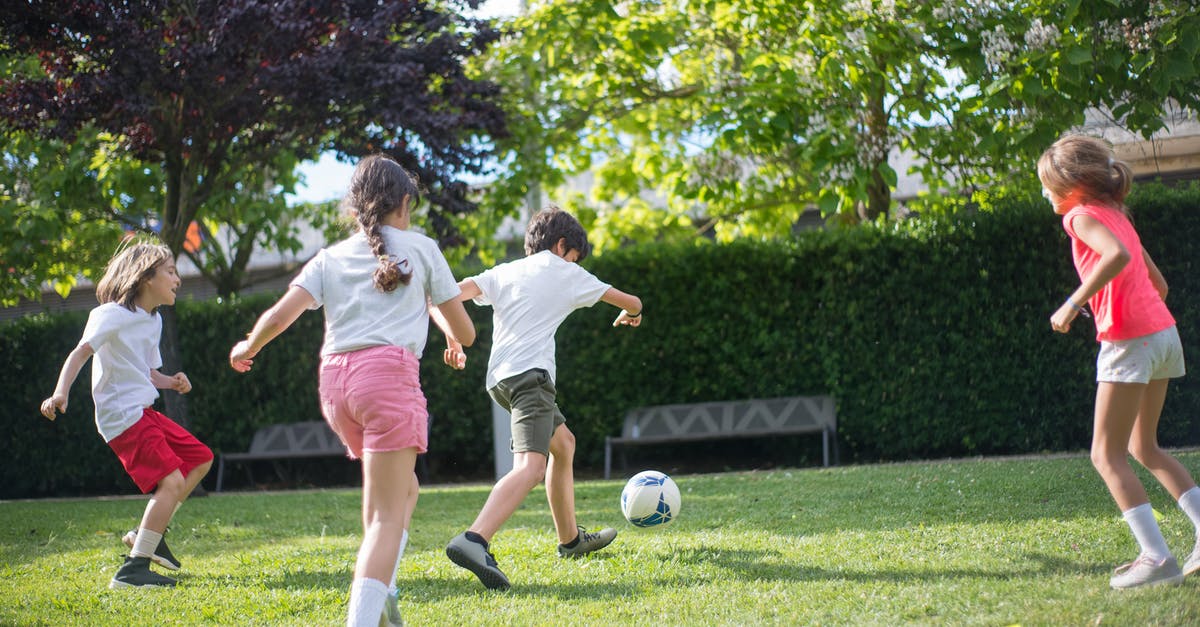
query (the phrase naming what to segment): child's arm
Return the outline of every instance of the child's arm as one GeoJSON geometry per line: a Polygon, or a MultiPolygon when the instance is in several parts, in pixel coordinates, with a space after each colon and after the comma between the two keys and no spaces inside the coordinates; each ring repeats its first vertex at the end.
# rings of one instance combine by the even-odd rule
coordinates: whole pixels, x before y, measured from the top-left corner
{"type": "Polygon", "coordinates": [[[640,325],[642,318],[642,301],[637,296],[623,292],[615,288],[610,287],[601,298],[601,301],[623,309],[613,323],[614,327],[625,325],[636,327],[640,325]]]}
{"type": "Polygon", "coordinates": [[[1130,260],[1130,253],[1111,231],[1096,219],[1086,215],[1077,215],[1072,221],[1076,236],[1086,245],[1101,256],[1092,272],[1058,309],[1051,317],[1052,328],[1059,333],[1068,333],[1071,323],[1081,310],[1083,304],[1120,273],[1130,260]]]}
{"type": "Polygon", "coordinates": [[[443,354],[443,362],[454,369],[465,369],[466,356],[463,350],[464,345],[469,346],[474,342],[476,331],[462,303],[480,295],[481,291],[472,279],[465,279],[459,283],[460,296],[435,307],[430,306],[430,316],[445,335],[447,346],[443,354]]]}
{"type": "Polygon", "coordinates": [[[247,372],[251,367],[253,359],[264,346],[289,327],[306,310],[316,302],[312,295],[302,287],[292,286],[287,293],[259,317],[252,331],[248,334],[247,339],[236,344],[230,352],[230,364],[237,372],[247,372]]]}
{"type": "Polygon", "coordinates": [[[187,394],[192,388],[190,381],[184,372],[179,372],[171,376],[165,375],[156,369],[151,369],[150,374],[151,381],[155,388],[160,389],[168,389],[173,390],[181,394],[187,394]]]}
{"type": "Polygon", "coordinates": [[[1149,278],[1163,300],[1165,301],[1168,291],[1168,287],[1164,277],[1159,269],[1153,261],[1148,253],[1143,248],[1143,257],[1148,270],[1149,278]]]}
{"type": "Polygon", "coordinates": [[[68,397],[69,391],[83,365],[95,353],[87,342],[82,342],[71,352],[65,361],[61,370],[54,393],[42,402],[40,408],[42,415],[53,421],[56,417],[56,412],[65,413],[68,406],[68,397]]]}

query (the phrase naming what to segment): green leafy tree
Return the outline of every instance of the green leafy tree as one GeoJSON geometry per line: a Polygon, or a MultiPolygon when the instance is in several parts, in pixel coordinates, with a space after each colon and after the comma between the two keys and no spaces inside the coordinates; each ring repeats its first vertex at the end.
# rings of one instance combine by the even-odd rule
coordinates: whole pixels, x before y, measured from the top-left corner
{"type": "MultiPolygon", "coordinates": [[[[504,115],[494,101],[498,88],[490,81],[467,78],[463,62],[479,54],[495,37],[486,23],[462,18],[440,3],[343,0],[259,2],[252,0],[208,0],[101,3],[79,0],[0,3],[0,53],[26,64],[36,58],[38,70],[14,73],[0,81],[0,123],[9,131],[27,132],[69,143],[86,127],[110,134],[124,156],[156,165],[162,201],[156,225],[162,239],[178,256],[184,249],[188,229],[195,220],[211,226],[210,202],[219,205],[243,190],[256,193],[285,158],[308,158],[329,149],[347,157],[385,150],[420,176],[431,200],[428,221],[445,244],[458,240],[448,216],[473,211],[461,174],[482,171],[489,152],[488,138],[504,135],[504,115]],[[242,180],[254,167],[265,170],[260,179],[242,180]]],[[[180,368],[174,315],[164,317],[164,361],[168,372],[180,368]]],[[[168,409],[184,415],[180,398],[168,394],[168,409]]]]}
{"type": "Polygon", "coordinates": [[[509,23],[510,35],[497,47],[485,69],[509,85],[528,88],[510,103],[512,137],[501,145],[511,157],[512,176],[494,189],[499,207],[517,206],[521,194],[539,181],[588,220],[604,246],[626,241],[708,234],[722,239],[786,233],[805,209],[815,206],[847,223],[895,213],[896,155],[916,155],[915,173],[932,193],[911,202],[916,208],[952,210],[980,200],[979,189],[1027,184],[1031,159],[1059,134],[1081,121],[1089,106],[1108,106],[1122,123],[1141,131],[1157,128],[1170,101],[1189,106],[1195,100],[1196,7],[1162,2],[1118,2],[849,0],[841,3],[777,0],[748,3],[720,0],[627,0],[620,2],[542,2],[509,23]],[[571,191],[565,181],[582,174],[593,178],[589,195],[571,191]]]}

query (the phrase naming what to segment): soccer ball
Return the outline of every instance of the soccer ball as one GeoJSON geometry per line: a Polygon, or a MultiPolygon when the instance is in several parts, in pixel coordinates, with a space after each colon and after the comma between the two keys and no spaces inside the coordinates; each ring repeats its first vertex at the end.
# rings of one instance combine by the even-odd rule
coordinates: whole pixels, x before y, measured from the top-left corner
{"type": "Polygon", "coordinates": [[[626,519],[635,526],[648,527],[666,524],[678,515],[681,502],[680,492],[674,481],[667,475],[659,471],[647,470],[637,474],[628,481],[621,494],[621,510],[626,519]]]}

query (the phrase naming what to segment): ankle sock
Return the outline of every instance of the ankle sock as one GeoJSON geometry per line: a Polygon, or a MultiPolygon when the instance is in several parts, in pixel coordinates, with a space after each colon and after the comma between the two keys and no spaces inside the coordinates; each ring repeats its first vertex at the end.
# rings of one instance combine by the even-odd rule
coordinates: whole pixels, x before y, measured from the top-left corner
{"type": "Polygon", "coordinates": [[[1182,495],[1178,501],[1178,505],[1191,521],[1196,529],[1196,536],[1200,539],[1200,487],[1193,487],[1182,495]]]}
{"type": "Polygon", "coordinates": [[[1142,554],[1158,560],[1163,559],[1172,555],[1166,544],[1149,503],[1145,503],[1123,512],[1123,517],[1130,527],[1141,549],[1142,554]]]}
{"type": "Polygon", "coordinates": [[[404,530],[402,535],[394,568],[388,589],[389,594],[397,593],[396,580],[401,559],[402,559],[408,540],[409,535],[407,530],[404,530]]]}
{"type": "Polygon", "coordinates": [[[581,539],[581,534],[577,534],[577,536],[572,541],[568,543],[562,544],[563,547],[568,549],[573,548],[578,545],[581,539]]]}
{"type": "Polygon", "coordinates": [[[129,555],[132,557],[152,557],[158,545],[162,539],[163,534],[147,529],[143,527],[138,530],[134,545],[131,549],[129,555]]]}
{"type": "Polygon", "coordinates": [[[471,541],[482,545],[485,549],[489,549],[489,542],[483,538],[480,534],[472,531],[467,531],[463,534],[465,538],[471,541]]]}
{"type": "Polygon", "coordinates": [[[347,620],[347,627],[365,626],[377,627],[383,613],[387,592],[387,587],[383,582],[373,579],[363,578],[354,580],[351,591],[347,620]]]}

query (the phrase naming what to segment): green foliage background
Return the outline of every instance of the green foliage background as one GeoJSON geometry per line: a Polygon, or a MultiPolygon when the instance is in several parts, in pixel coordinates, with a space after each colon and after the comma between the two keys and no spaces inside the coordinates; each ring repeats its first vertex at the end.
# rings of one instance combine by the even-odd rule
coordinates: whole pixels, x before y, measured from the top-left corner
{"type": "MultiPolygon", "coordinates": [[[[615,310],[602,304],[575,313],[558,331],[558,401],[579,441],[575,465],[584,473],[602,464],[604,436],[618,433],[624,411],[642,405],[827,393],[837,398],[839,456],[842,463],[1086,449],[1090,438],[1096,344],[1091,323],[1081,319],[1067,336],[1052,333],[1047,318],[1077,283],[1059,220],[1040,199],[1008,199],[995,209],[970,216],[803,233],[788,241],[640,245],[613,251],[584,263],[600,278],[646,302],[646,322],[640,329],[611,328],[615,310]]],[[[9,362],[0,379],[3,451],[1,498],[133,490],[118,463],[94,430],[87,374],[72,389],[70,412],[49,424],[37,415],[37,404],[51,391],[59,366],[81,333],[86,313],[30,317],[0,328],[0,351],[9,362]]],[[[195,387],[189,398],[191,428],[216,451],[245,450],[255,429],[265,424],[320,419],[315,384],[323,317],[310,312],[260,354],[251,373],[239,376],[225,364],[228,350],[273,298],[255,297],[221,302],[181,302],[178,306],[185,368],[195,387]]],[[[464,372],[440,364],[442,339],[432,334],[422,365],[423,385],[435,417],[429,461],[432,474],[440,478],[489,476],[491,465],[491,406],[483,388],[490,334],[490,309],[467,305],[481,332],[464,372]]],[[[1130,201],[1140,234],[1171,286],[1169,301],[1189,356],[1200,355],[1200,332],[1194,322],[1200,301],[1193,242],[1200,236],[1200,187],[1177,189],[1142,184],[1130,201]]],[[[1200,386],[1193,375],[1173,384],[1159,434],[1163,445],[1200,443],[1200,422],[1192,418],[1200,402],[1200,386]]],[[[808,437],[767,442],[770,461],[790,464],[819,463],[808,437]]],[[[758,466],[762,452],[734,443],[714,449],[736,466],[758,466]]]]}

